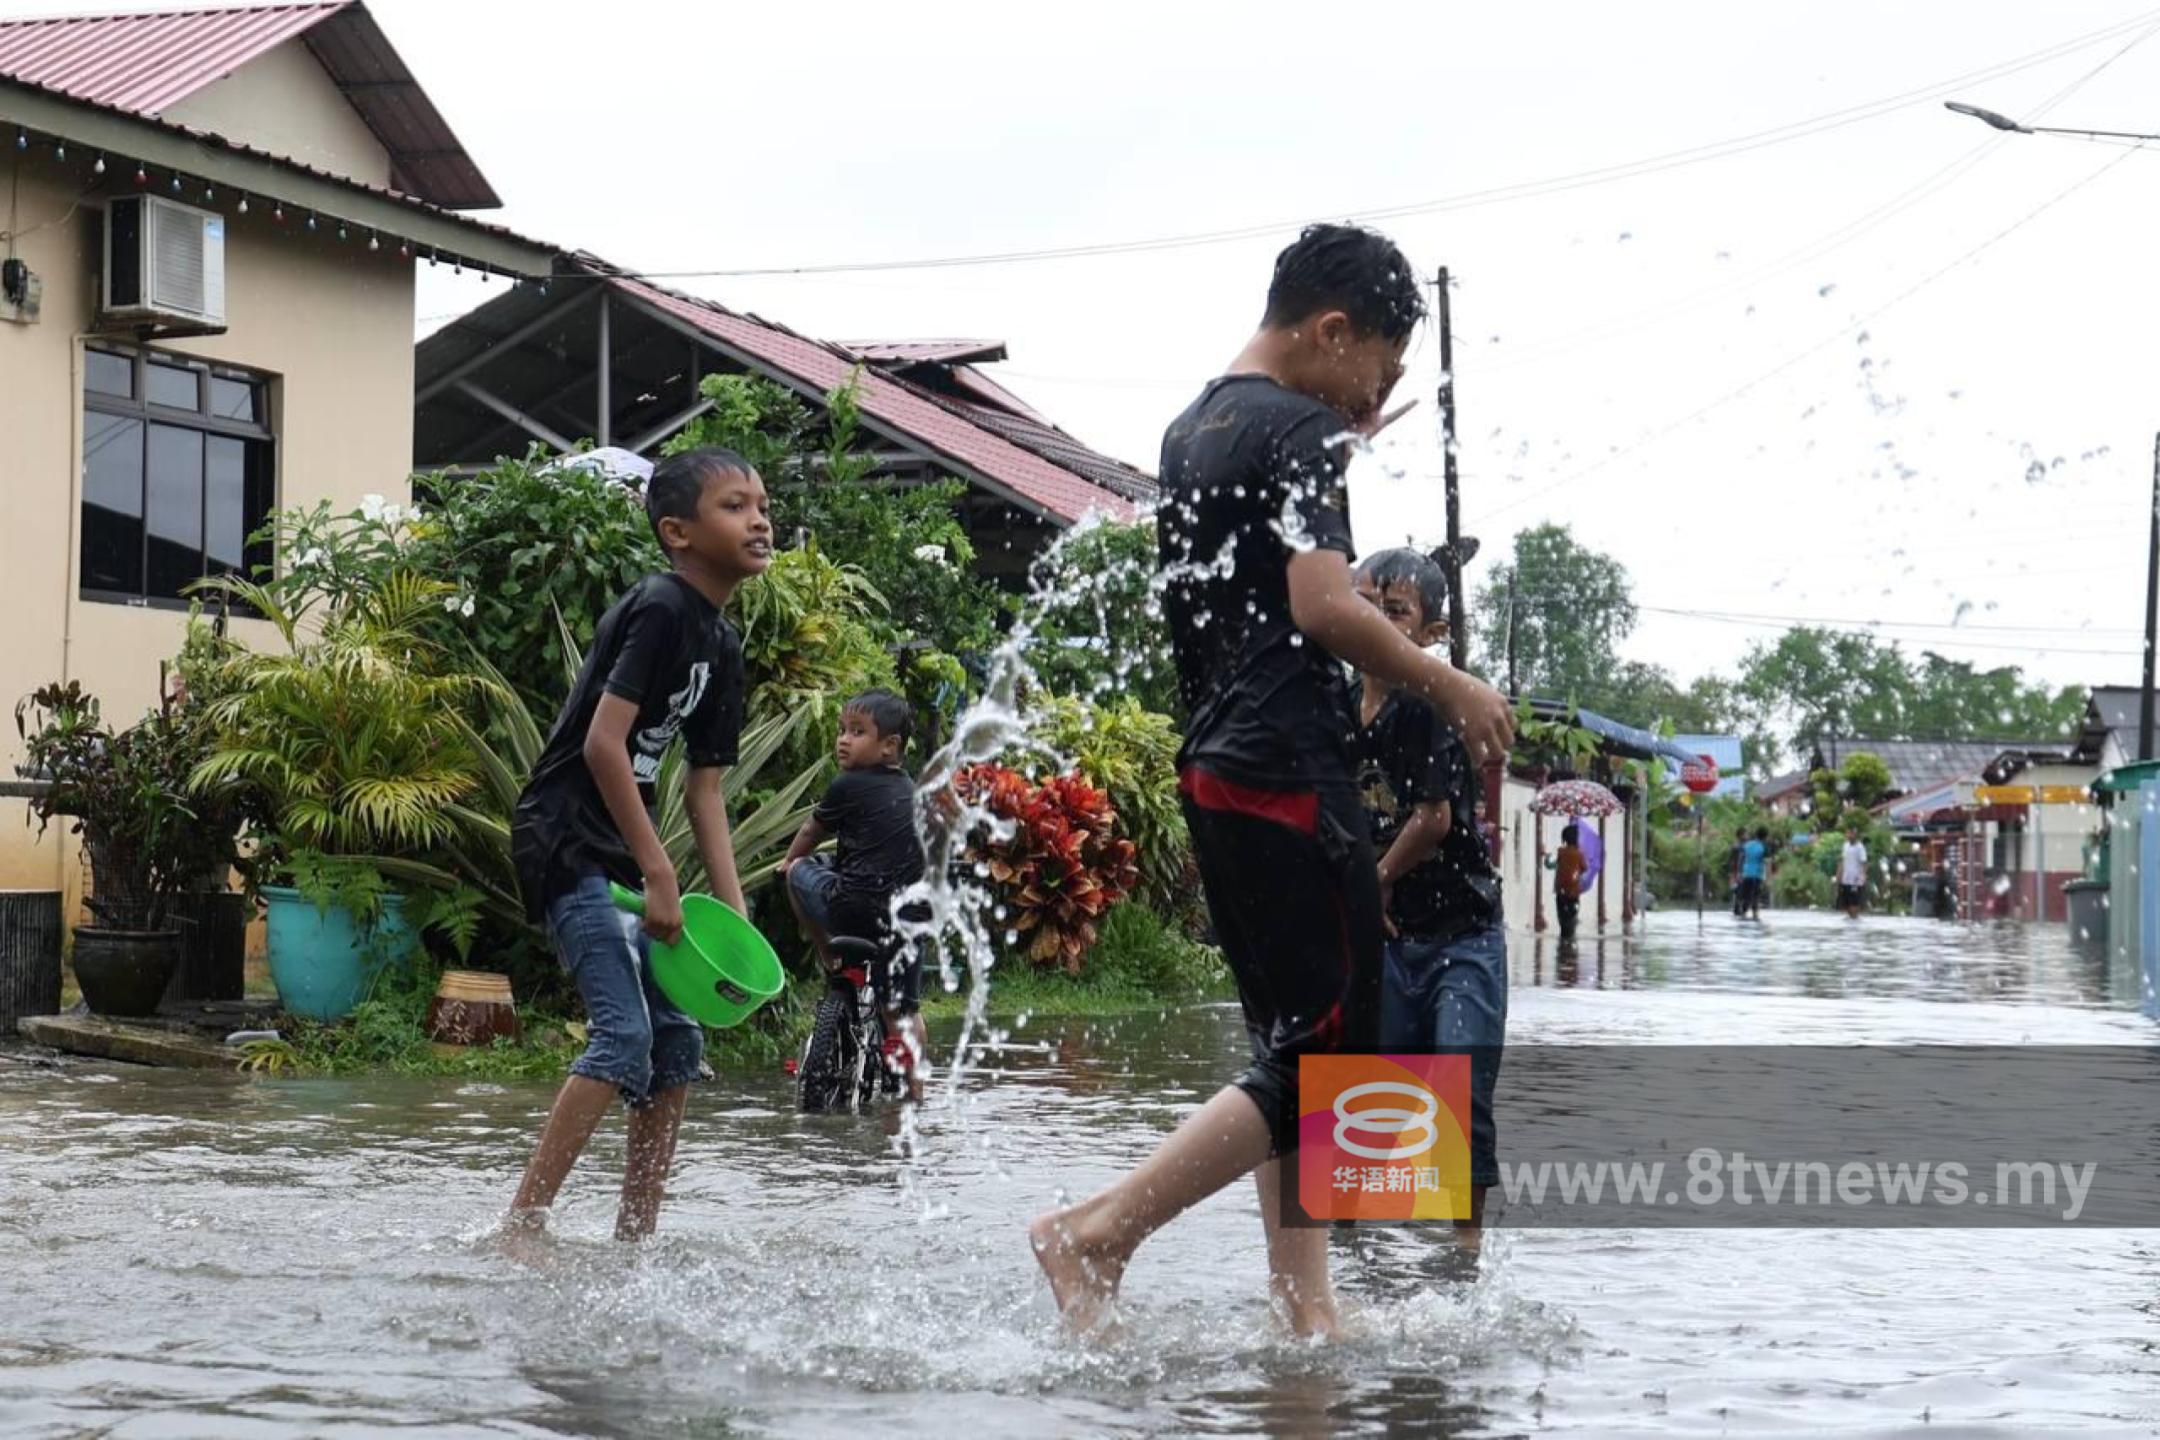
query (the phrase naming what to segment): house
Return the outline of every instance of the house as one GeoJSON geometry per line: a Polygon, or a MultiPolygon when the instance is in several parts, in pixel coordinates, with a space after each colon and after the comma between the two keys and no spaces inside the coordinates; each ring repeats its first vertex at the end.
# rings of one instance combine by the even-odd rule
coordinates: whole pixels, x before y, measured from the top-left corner
{"type": "Polygon", "coordinates": [[[1890,740],[1855,737],[1831,737],[1816,743],[1809,770],[1838,770],[1848,757],[1862,752],[1876,756],[1888,767],[1891,784],[1887,799],[1901,798],[1951,780],[1978,775],[2001,753],[2018,750],[2047,751],[2061,747],[2052,740],[2020,741],[1939,739],[1890,740]]]}
{"type": "Polygon", "coordinates": [[[2140,741],[2142,689],[2138,687],[2096,687],[2090,693],[2085,717],[2077,737],[2076,752],[2080,760],[2097,766],[2103,773],[2141,758],[2140,741]]]}
{"type": "Polygon", "coordinates": [[[1812,801],[1812,776],[1809,770],[1801,769],[1773,775],[1754,786],[1754,800],[1772,813],[1786,817],[1794,816],[1812,801]]]}
{"type": "Polygon", "coordinates": [[[2084,874],[2087,845],[2095,841],[2102,814],[2089,788],[2101,772],[2097,764],[2079,758],[2077,741],[2055,745],[2004,747],[1978,769],[1888,803],[1882,813],[1916,847],[1915,869],[1949,871],[1965,914],[1972,915],[1998,882],[2011,913],[2020,918],[2067,920],[2069,911],[2062,887],[2084,874]]]}
{"type": "Polygon", "coordinates": [[[989,376],[982,367],[1005,358],[1005,345],[992,339],[817,341],[768,320],[638,278],[587,253],[565,257],[548,283],[499,296],[419,343],[414,366],[413,467],[423,471],[471,471],[536,441],[560,452],[585,439],[648,456],[708,408],[699,387],[706,374],[747,372],[776,381],[820,409],[827,394],[856,377],[861,424],[878,447],[879,474],[904,484],[953,475],[969,484],[960,508],[985,574],[1016,582],[1048,539],[1094,511],[1125,518],[1156,493],[1151,476],[1080,444],[989,376]]]}
{"type": "MultiPolygon", "coordinates": [[[[12,597],[7,643],[0,647],[0,697],[10,702],[48,680],[77,679],[120,721],[154,703],[161,662],[180,645],[188,583],[263,558],[247,537],[273,508],[404,496],[412,453],[414,269],[425,258],[513,277],[547,275],[555,250],[469,215],[498,204],[493,188],[358,0],[0,22],[0,158],[6,165],[6,262],[0,280],[0,386],[8,512],[0,547],[12,597]]],[[[0,801],[0,886],[67,887],[71,870],[57,828],[40,844],[16,800],[0,801]]],[[[0,780],[12,780],[21,749],[11,730],[0,746],[0,780]]]]}

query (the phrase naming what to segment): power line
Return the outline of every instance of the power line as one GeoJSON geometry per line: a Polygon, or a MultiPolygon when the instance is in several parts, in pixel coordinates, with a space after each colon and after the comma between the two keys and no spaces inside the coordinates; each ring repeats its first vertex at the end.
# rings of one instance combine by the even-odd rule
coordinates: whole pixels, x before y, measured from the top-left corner
{"type": "Polygon", "coordinates": [[[1633,442],[1569,474],[1478,515],[1475,523],[1484,523],[1582,479],[1615,462],[1637,452],[1738,399],[1832,345],[1838,343],[1970,261],[2134,156],[2140,147],[2133,147],[2059,192],[2008,225],[1859,318],[1735,388],[1633,442]]]}
{"type": "MultiPolygon", "coordinates": [[[[1438,213],[1543,196],[1653,174],[1681,166],[1729,157],[1836,129],[1939,98],[1953,90],[2023,71],[2135,31],[2160,16],[2160,10],[2148,10],[2131,19],[2031,53],[1895,95],[1743,135],[1621,163],[1411,203],[1354,210],[1336,218],[1367,222],[1438,213]]],[[[1140,239],[937,257],[840,262],[826,264],[611,273],[631,278],[656,280],[804,276],[999,265],[1109,256],[1205,246],[1275,236],[1314,219],[1310,214],[1299,218],[1140,239]]]]}

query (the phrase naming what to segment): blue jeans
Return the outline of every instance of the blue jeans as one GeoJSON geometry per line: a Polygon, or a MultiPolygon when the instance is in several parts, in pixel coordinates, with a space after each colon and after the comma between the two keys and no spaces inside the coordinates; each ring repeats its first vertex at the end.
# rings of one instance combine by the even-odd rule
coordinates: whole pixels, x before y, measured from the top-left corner
{"type": "Polygon", "coordinates": [[[571,890],[551,898],[546,912],[550,937],[561,964],[578,989],[588,1017],[588,1048],[570,1067],[571,1073],[617,1085],[629,1106],[642,1108],[661,1092],[690,1082],[698,1076],[703,1050],[702,1029],[669,1001],[656,985],[649,962],[649,943],[638,918],[614,906],[605,876],[586,875],[571,890]]]}
{"type": "Polygon", "coordinates": [[[1406,1053],[1467,1052],[1471,1057],[1471,1182],[1485,1187],[1499,1183],[1493,1101],[1504,1045],[1508,986],[1504,927],[1497,922],[1444,941],[1394,938],[1385,943],[1381,1007],[1381,1050],[1406,1053]]]}

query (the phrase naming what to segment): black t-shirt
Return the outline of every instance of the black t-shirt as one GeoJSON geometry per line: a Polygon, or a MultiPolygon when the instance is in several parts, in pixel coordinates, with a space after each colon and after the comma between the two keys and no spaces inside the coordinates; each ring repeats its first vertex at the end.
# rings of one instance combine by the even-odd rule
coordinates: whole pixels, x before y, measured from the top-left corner
{"type": "Polygon", "coordinates": [[[1372,823],[1376,854],[1385,856],[1418,805],[1445,802],[1450,806],[1451,826],[1436,852],[1394,883],[1389,914],[1403,936],[1424,939],[1448,938],[1499,919],[1499,886],[1476,820],[1479,777],[1461,740],[1422,699],[1395,690],[1384,699],[1370,726],[1361,726],[1358,733],[1359,785],[1372,823]]]}
{"type": "Polygon", "coordinates": [[[1215,379],[1165,433],[1160,471],[1163,502],[1157,514],[1165,605],[1188,722],[1179,764],[1195,763],[1237,782],[1280,789],[1350,784],[1353,723],[1342,665],[1295,629],[1290,615],[1286,566],[1297,551],[1323,547],[1353,555],[1344,478],[1346,421],[1331,408],[1263,376],[1237,375],[1215,379]]]}
{"type": "Polygon", "coordinates": [[[529,914],[539,919],[548,901],[593,872],[638,889],[643,880],[627,843],[619,833],[583,756],[584,742],[603,694],[615,694],[640,706],[626,745],[640,794],[650,813],[663,756],[679,732],[684,735],[692,767],[722,767],[736,762],[744,708],[745,674],[740,638],[718,609],[689,583],[671,573],[643,578],[604,615],[596,628],[584,663],[515,810],[512,851],[529,914]]]}
{"type": "Polygon", "coordinates": [[[915,786],[908,776],[897,768],[842,771],[833,779],[812,814],[817,823],[838,837],[834,867],[842,893],[855,898],[883,898],[922,877],[925,857],[914,824],[915,786]]]}

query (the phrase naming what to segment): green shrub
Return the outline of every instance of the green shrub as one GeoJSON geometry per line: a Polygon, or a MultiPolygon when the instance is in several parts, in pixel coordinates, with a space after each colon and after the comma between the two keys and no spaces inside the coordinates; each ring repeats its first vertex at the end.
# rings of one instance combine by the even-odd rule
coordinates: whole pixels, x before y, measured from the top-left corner
{"type": "Polygon", "coordinates": [[[1185,1001],[1225,992],[1229,975],[1219,951],[1189,938],[1182,930],[1142,903],[1127,902],[1114,907],[1102,921],[1095,949],[1088,961],[1087,974],[1092,981],[1109,989],[1127,989],[1167,1001],[1185,1001]]]}
{"type": "Polygon", "coordinates": [[[1096,699],[1112,696],[1129,697],[1149,710],[1172,716],[1182,716],[1175,667],[1156,583],[1159,567],[1156,526],[1150,520],[1131,524],[1104,521],[1073,531],[1038,565],[1037,584],[1044,599],[1027,657],[1039,684],[1050,691],[1096,699]]]}
{"type": "Polygon", "coordinates": [[[473,649],[512,682],[533,707],[551,715],[566,696],[564,633],[585,644],[601,616],[642,576],[667,568],[637,493],[591,467],[560,465],[536,445],[523,458],[505,458],[477,476],[416,476],[414,489],[433,503],[414,523],[406,557],[415,569],[449,585],[473,606],[458,628],[473,649]]]}

